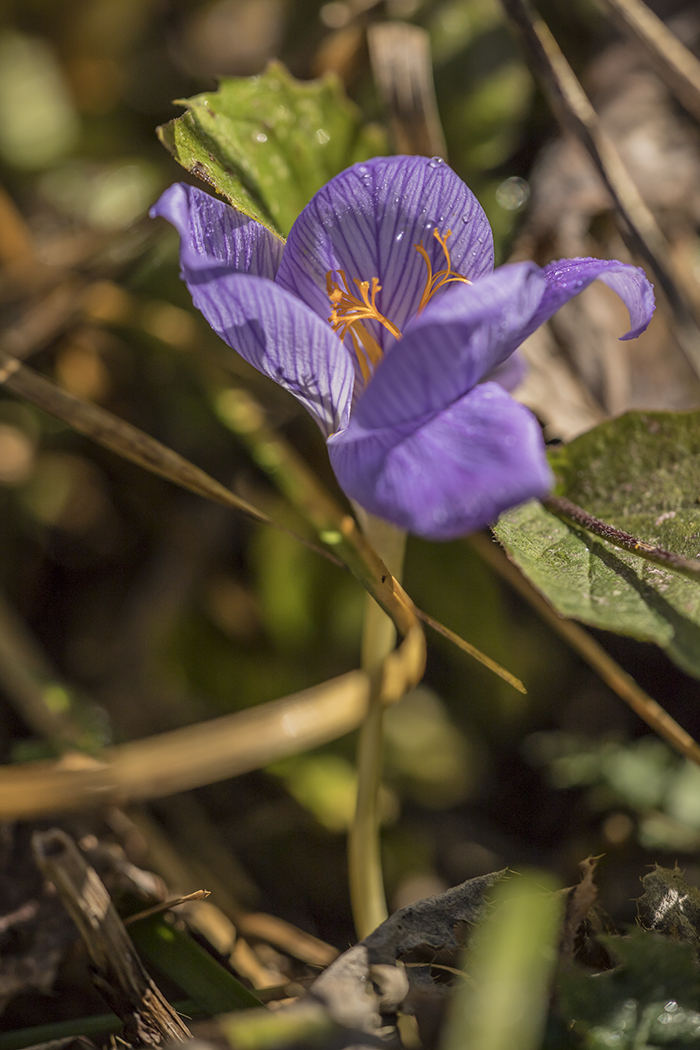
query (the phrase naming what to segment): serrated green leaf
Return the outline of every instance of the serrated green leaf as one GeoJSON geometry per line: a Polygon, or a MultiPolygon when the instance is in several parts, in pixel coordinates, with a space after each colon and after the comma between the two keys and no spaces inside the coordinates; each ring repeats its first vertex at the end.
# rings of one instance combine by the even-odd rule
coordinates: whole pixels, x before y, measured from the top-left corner
{"type": "Polygon", "coordinates": [[[340,81],[335,75],[308,82],[295,80],[281,64],[273,61],[262,75],[248,78],[222,78],[218,91],[201,94],[179,103],[187,107],[186,113],[158,129],[160,140],[186,170],[207,182],[234,206],[285,237],[296,217],[313,195],[329,179],[354,162],[387,152],[385,135],[377,125],[362,125],[360,111],[346,98],[340,81]]]}
{"type": "MultiPolygon", "coordinates": [[[[700,584],[641,559],[555,517],[534,500],[502,515],[494,531],[518,566],[561,614],[601,628],[659,644],[683,670],[700,678],[700,584]]],[[[557,492],[600,519],[648,543],[658,545],[686,557],[696,558],[700,549],[700,411],[673,413],[631,412],[599,426],[571,442],[552,451],[549,457],[557,479],[557,492]]]]}

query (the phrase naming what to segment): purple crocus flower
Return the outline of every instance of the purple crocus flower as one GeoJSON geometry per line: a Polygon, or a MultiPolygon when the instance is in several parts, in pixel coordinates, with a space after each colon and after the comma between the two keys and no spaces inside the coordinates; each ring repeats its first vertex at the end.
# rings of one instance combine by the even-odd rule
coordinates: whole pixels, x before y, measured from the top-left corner
{"type": "Polygon", "coordinates": [[[560,261],[541,268],[529,261],[493,269],[492,233],[483,210],[467,186],[440,159],[396,155],[377,158],[348,168],[319,190],[295,222],[286,243],[266,227],[198,189],[179,183],[166,190],[151,213],[168,219],[181,233],[181,271],[196,305],[219,336],[252,365],[291,392],[313,416],[326,437],[331,462],[343,491],[371,512],[409,531],[434,539],[450,539],[492,522],[507,508],[547,492],[552,482],[540,429],[533,415],[506,392],[518,376],[516,348],[563,304],[598,277],[617,292],[629,308],[632,339],[647,327],[655,305],[651,286],[641,269],[618,262],[586,258],[560,261]]]}

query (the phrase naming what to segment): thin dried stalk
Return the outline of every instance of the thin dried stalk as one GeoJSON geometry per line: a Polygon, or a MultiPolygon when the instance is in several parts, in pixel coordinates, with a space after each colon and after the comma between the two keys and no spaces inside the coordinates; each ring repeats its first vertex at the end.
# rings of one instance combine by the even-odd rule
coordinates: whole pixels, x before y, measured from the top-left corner
{"type": "MultiPolygon", "coordinates": [[[[369,674],[358,670],[278,701],[168,733],[104,750],[99,759],[73,755],[62,761],[47,761],[0,768],[0,819],[28,819],[93,806],[115,804],[164,796],[246,772],[327,742],[357,728],[365,715],[371,683],[369,674]]],[[[421,679],[424,662],[424,639],[419,628],[409,632],[399,647],[385,659],[382,674],[382,700],[392,704],[421,679]]]]}
{"type": "Polygon", "coordinates": [[[700,123],[700,62],[695,56],[648,6],[640,0],[602,0],[616,18],[636,39],[643,47],[660,77],[683,106],[700,123]]]}
{"type": "Polygon", "coordinates": [[[613,142],[602,128],[594,109],[549,29],[542,19],[532,16],[525,0],[501,0],[504,9],[518,33],[530,67],[539,80],[552,109],[564,130],[573,134],[584,146],[597,168],[623,222],[621,232],[627,237],[631,250],[648,263],[665,295],[673,312],[679,344],[696,374],[700,377],[700,320],[693,304],[683,290],[682,281],[675,276],[675,267],[668,242],[625,167],[613,142]]]}
{"type": "Polygon", "coordinates": [[[200,901],[207,898],[211,895],[211,891],[207,890],[198,890],[191,893],[173,898],[159,903],[149,908],[127,917],[124,921],[124,925],[127,926],[142,919],[171,910],[183,904],[200,901]]]}
{"type": "Polygon", "coordinates": [[[700,745],[654,700],[632,679],[591,635],[573,621],[563,618],[508,559],[498,546],[482,534],[475,534],[468,540],[481,557],[526,600],[554,631],[562,637],[618,696],[643,720],[678,752],[700,765],[700,745]]]}
{"type": "Polygon", "coordinates": [[[80,852],[71,838],[58,828],[45,832],[35,832],[32,842],[35,858],[44,875],[56,888],[66,909],[75,923],[84,942],[94,968],[93,981],[112,1009],[123,1022],[125,1039],[134,1045],[159,1046],[169,1042],[183,1043],[192,1036],[189,1030],[146,972],[102,881],[80,852]]]}
{"type": "Polygon", "coordinates": [[[399,21],[374,24],[367,33],[373,75],[388,111],[391,131],[397,153],[404,154],[446,157],[446,144],[439,117],[434,87],[429,34],[425,29],[399,21]]]}

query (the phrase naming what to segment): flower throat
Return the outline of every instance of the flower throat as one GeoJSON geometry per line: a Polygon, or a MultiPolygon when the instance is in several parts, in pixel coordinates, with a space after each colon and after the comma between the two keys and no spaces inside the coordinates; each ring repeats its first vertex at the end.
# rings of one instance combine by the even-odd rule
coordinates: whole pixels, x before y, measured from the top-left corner
{"type": "MultiPolygon", "coordinates": [[[[349,333],[366,384],[384,355],[377,341],[363,322],[367,320],[376,320],[398,340],[402,337],[401,331],[381,313],[376,303],[376,297],[382,287],[377,277],[372,277],[371,282],[353,279],[360,295],[351,292],[345,271],[337,270],[326,273],[327,294],[332,305],[332,311],[328,320],[342,341],[349,333]],[[334,272],[340,276],[344,287],[331,278],[334,272]]],[[[426,249],[421,244],[413,245],[426,262],[427,272],[426,282],[417,311],[419,315],[436,292],[450,282],[471,283],[468,279],[452,271],[450,255],[446,242],[452,233],[448,229],[443,237],[436,228],[433,235],[442,248],[446,259],[446,268],[435,273],[426,249]]]]}

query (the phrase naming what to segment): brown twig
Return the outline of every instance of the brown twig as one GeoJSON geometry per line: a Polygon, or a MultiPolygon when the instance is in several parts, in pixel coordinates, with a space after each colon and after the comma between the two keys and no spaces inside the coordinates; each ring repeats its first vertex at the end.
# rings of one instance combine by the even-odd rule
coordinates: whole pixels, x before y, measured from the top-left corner
{"type": "Polygon", "coordinates": [[[700,745],[654,700],[650,697],[584,629],[572,621],[561,617],[541,594],[508,559],[501,549],[484,534],[474,534],[468,541],[482,558],[526,600],[554,631],[562,637],[618,696],[643,720],[678,752],[700,765],[700,745]]]}
{"type": "Polygon", "coordinates": [[[563,497],[550,496],[542,500],[543,506],[563,521],[577,525],[589,532],[602,538],[617,547],[629,552],[642,559],[672,570],[696,581],[700,581],[700,560],[686,558],[657,546],[649,544],[619,529],[596,518],[577,505],[563,497]]]}
{"type": "Polygon", "coordinates": [[[694,55],[647,5],[639,0],[602,0],[615,17],[636,39],[643,47],[658,74],[685,109],[700,122],[700,62],[694,55]]]}
{"type": "Polygon", "coordinates": [[[546,24],[538,17],[531,15],[525,0],[501,0],[504,10],[516,29],[529,63],[563,129],[574,134],[590,155],[623,221],[622,234],[627,236],[631,249],[649,264],[668,301],[674,316],[678,341],[695,373],[700,377],[700,320],[693,304],[683,291],[682,282],[675,278],[675,267],[668,242],[624,165],[612,140],[602,128],[592,105],[546,24]]]}
{"type": "Polygon", "coordinates": [[[427,30],[402,22],[395,21],[373,25],[367,33],[373,75],[388,111],[396,153],[446,157],[446,146],[438,112],[433,79],[430,40],[427,30]]]}
{"type": "Polygon", "coordinates": [[[35,832],[32,842],[35,858],[44,875],[56,888],[66,909],[78,928],[94,968],[93,981],[112,1009],[123,1022],[126,1041],[135,1045],[158,1046],[171,1042],[182,1043],[191,1037],[189,1030],[146,972],[104,885],[95,871],[87,862],[71,838],[58,828],[45,832],[35,832]]]}

